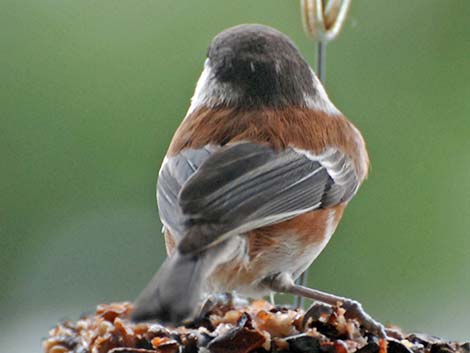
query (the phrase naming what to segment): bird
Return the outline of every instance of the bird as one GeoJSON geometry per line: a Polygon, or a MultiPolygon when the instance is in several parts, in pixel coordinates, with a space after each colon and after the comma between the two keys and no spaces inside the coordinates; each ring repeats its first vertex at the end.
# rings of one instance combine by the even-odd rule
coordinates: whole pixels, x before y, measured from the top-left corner
{"type": "Polygon", "coordinates": [[[258,24],[244,24],[226,29],[215,36],[209,45],[203,71],[197,83],[188,111],[173,137],[159,172],[157,187],[157,200],[168,256],[156,274],[134,303],[131,319],[135,321],[155,320],[176,325],[195,317],[203,299],[213,293],[233,293],[250,298],[257,298],[279,292],[294,294],[333,305],[339,302],[366,327],[385,337],[384,327],[366,313],[359,302],[299,285],[294,282],[312,263],[325,247],[336,229],[346,207],[368,175],[369,159],[364,139],[359,131],[330,100],[323,86],[292,40],[274,28],[258,24]]]}

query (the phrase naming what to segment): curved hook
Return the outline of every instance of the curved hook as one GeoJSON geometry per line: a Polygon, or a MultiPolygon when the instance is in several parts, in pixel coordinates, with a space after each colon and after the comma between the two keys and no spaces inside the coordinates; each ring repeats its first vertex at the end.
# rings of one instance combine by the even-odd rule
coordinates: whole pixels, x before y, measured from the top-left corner
{"type": "Polygon", "coordinates": [[[340,31],[345,21],[351,2],[351,0],[330,0],[324,10],[323,0],[301,0],[302,16],[305,32],[312,38],[321,42],[329,42],[336,38],[340,31]]]}

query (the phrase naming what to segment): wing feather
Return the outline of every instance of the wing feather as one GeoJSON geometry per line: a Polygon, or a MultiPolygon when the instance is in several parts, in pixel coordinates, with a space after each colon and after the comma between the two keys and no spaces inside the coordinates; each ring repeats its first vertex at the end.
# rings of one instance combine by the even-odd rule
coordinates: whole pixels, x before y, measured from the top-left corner
{"type": "Polygon", "coordinates": [[[169,158],[162,168],[158,181],[157,196],[162,221],[174,234],[179,242],[178,249],[184,253],[194,253],[216,244],[234,234],[241,234],[260,227],[277,223],[314,209],[328,207],[347,201],[354,195],[360,183],[349,157],[339,150],[328,149],[318,156],[292,147],[278,153],[267,146],[246,142],[220,147],[207,146],[201,149],[188,149],[173,157],[169,158]]]}

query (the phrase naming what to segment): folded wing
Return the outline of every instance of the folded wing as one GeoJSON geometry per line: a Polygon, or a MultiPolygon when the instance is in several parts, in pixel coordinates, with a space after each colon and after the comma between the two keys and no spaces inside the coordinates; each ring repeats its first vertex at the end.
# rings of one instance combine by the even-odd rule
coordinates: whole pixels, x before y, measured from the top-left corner
{"type": "Polygon", "coordinates": [[[360,184],[351,160],[341,151],[328,149],[318,156],[292,147],[278,153],[267,146],[246,142],[236,144],[217,148],[209,146],[199,149],[188,149],[167,160],[160,173],[157,190],[158,202],[162,222],[167,226],[179,242],[178,249],[183,253],[196,253],[219,243],[234,234],[241,234],[260,227],[277,223],[315,209],[328,207],[350,200],[360,184]]]}

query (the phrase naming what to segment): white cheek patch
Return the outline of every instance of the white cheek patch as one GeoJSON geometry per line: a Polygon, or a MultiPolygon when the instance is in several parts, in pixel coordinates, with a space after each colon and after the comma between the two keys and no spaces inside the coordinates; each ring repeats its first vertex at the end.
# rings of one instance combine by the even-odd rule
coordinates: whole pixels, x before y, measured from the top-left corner
{"type": "Polygon", "coordinates": [[[197,108],[203,106],[206,101],[209,100],[208,93],[208,88],[210,77],[213,75],[208,65],[208,61],[207,58],[204,65],[204,69],[199,79],[198,79],[193,97],[191,99],[191,103],[186,116],[190,115],[197,108]]]}
{"type": "MultiPolygon", "coordinates": [[[[238,102],[244,104],[240,101],[242,95],[231,84],[219,82],[215,77],[210,67],[208,59],[206,59],[203,72],[198,80],[193,97],[191,99],[191,103],[186,116],[188,116],[198,108],[203,107],[212,107],[217,104],[229,104],[238,102]]],[[[333,116],[342,114],[340,112],[330,100],[324,88],[312,70],[311,72],[316,94],[314,95],[304,93],[304,103],[306,107],[324,112],[333,116]]],[[[250,69],[255,70],[254,65],[250,69]]]]}
{"type": "Polygon", "coordinates": [[[191,104],[187,113],[186,116],[190,115],[194,111],[198,108],[203,107],[212,107],[218,104],[229,104],[234,103],[240,100],[240,94],[229,84],[220,82],[216,79],[207,59],[206,59],[203,72],[198,80],[193,97],[191,99],[191,104]]]}
{"type": "Polygon", "coordinates": [[[307,107],[313,109],[321,111],[333,116],[342,114],[340,112],[330,100],[323,86],[314,73],[311,69],[312,78],[316,93],[314,96],[306,94],[304,95],[304,99],[307,107]]]}

